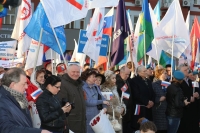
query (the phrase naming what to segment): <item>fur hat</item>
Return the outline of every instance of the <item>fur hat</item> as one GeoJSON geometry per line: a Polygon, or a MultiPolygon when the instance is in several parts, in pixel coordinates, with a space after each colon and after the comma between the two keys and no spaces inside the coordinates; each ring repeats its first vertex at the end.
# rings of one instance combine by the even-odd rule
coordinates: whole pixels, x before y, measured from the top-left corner
{"type": "Polygon", "coordinates": [[[105,71],[104,75],[107,81],[114,73],[114,72],[110,70],[106,70],[108,71],[105,71]]]}

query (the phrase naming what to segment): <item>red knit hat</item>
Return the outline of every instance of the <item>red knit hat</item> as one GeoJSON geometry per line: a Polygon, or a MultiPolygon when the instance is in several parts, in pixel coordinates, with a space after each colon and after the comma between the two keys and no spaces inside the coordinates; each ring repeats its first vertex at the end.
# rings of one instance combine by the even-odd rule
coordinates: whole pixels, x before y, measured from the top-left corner
{"type": "Polygon", "coordinates": [[[62,72],[66,70],[66,65],[64,64],[60,64],[60,65],[56,67],[56,69],[58,73],[62,72]]]}

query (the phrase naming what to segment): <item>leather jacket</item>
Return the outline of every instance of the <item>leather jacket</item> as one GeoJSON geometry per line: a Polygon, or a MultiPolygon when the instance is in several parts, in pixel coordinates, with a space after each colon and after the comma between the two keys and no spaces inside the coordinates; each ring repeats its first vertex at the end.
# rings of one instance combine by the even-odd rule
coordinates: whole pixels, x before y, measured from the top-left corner
{"type": "Polygon", "coordinates": [[[53,95],[51,92],[46,89],[45,89],[43,93],[39,96],[36,102],[36,106],[41,120],[41,128],[44,129],[57,132],[64,131],[64,129],[66,125],[66,115],[68,115],[69,114],[64,114],[63,110],[61,109],[62,107],[61,103],[58,98],[57,95],[53,95]]]}
{"type": "Polygon", "coordinates": [[[169,116],[179,118],[181,118],[183,114],[183,107],[185,106],[184,101],[184,97],[181,87],[180,89],[180,84],[178,83],[171,82],[173,83],[169,86],[168,85],[166,97],[167,103],[166,115],[169,116]]]}

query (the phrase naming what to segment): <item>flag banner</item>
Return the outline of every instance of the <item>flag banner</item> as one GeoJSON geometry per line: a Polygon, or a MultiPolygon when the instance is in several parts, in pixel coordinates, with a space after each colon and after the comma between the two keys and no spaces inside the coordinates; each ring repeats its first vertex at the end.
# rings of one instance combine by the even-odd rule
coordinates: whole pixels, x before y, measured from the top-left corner
{"type": "Polygon", "coordinates": [[[195,88],[195,87],[199,88],[199,83],[197,81],[193,81],[192,83],[192,87],[195,88]]]}
{"type": "Polygon", "coordinates": [[[36,107],[36,104],[32,104],[31,107],[31,112],[33,127],[36,128],[40,128],[41,124],[41,121],[39,116],[38,111],[36,107]]]}
{"type": "Polygon", "coordinates": [[[73,21],[81,19],[86,17],[88,11],[89,1],[90,0],[41,0],[41,2],[43,6],[49,20],[52,27],[56,27],[68,24],[73,21]]]}
{"type": "Polygon", "coordinates": [[[162,81],[161,84],[162,87],[163,85],[166,89],[170,84],[171,86],[171,83],[166,81],[162,81]]]}
{"type": "Polygon", "coordinates": [[[103,30],[103,34],[105,34],[109,35],[110,38],[112,35],[113,20],[114,16],[114,8],[115,7],[111,8],[109,12],[104,16],[104,23],[103,30]]]}
{"type": "Polygon", "coordinates": [[[135,112],[134,115],[140,115],[140,105],[136,104],[135,112]]]}
{"type": "MultiPolygon", "coordinates": [[[[86,35],[86,32],[88,32],[84,30],[80,30],[79,36],[78,47],[78,53],[83,53],[83,50],[88,39],[86,35]]],[[[107,56],[109,41],[109,37],[108,35],[104,35],[103,33],[102,40],[100,46],[100,51],[99,55],[102,56],[107,56]]]]}
{"type": "Polygon", "coordinates": [[[198,55],[199,51],[199,41],[198,41],[200,38],[200,31],[198,19],[199,18],[195,17],[194,20],[193,26],[192,27],[190,35],[191,47],[192,58],[190,66],[193,71],[195,65],[195,61],[197,63],[199,63],[199,56],[198,58],[199,54],[198,55]]]}
{"type": "Polygon", "coordinates": [[[83,53],[79,53],[78,50],[78,46],[76,41],[74,38],[75,44],[75,48],[72,56],[70,62],[73,62],[78,61],[79,62],[81,67],[83,67],[85,62],[86,55],[83,53]]]}
{"type": "Polygon", "coordinates": [[[89,9],[95,8],[110,7],[114,7],[112,6],[116,7],[118,5],[119,1],[120,0],[108,0],[110,1],[106,0],[89,0],[89,9]]]}
{"type": "Polygon", "coordinates": [[[40,89],[38,89],[32,93],[31,92],[31,96],[34,100],[38,98],[39,96],[40,95],[41,95],[43,91],[40,89]]]}
{"type": "Polygon", "coordinates": [[[35,60],[37,60],[37,62],[36,66],[39,66],[43,64],[42,58],[43,56],[43,44],[40,44],[40,50],[39,48],[38,59],[36,53],[37,53],[38,47],[38,42],[32,39],[31,45],[30,45],[27,57],[25,66],[24,70],[27,70],[31,68],[35,68],[34,67],[35,60]]]}
{"type": "Polygon", "coordinates": [[[158,1],[154,9],[154,13],[156,16],[158,22],[160,22],[161,13],[160,8],[160,1],[158,1]]]}
{"type": "Polygon", "coordinates": [[[145,55],[146,57],[146,52],[150,51],[152,48],[151,44],[153,39],[154,39],[154,35],[152,23],[150,14],[148,0],[143,0],[141,19],[141,25],[139,39],[137,53],[137,62],[139,62],[145,55]]]}
{"type": "Polygon", "coordinates": [[[15,56],[16,47],[17,41],[13,40],[15,41],[12,41],[0,42],[0,58],[13,59],[15,56]]]}
{"type": "Polygon", "coordinates": [[[122,92],[122,97],[126,99],[129,99],[130,95],[129,93],[124,92],[123,94],[122,92]]]}
{"type": "Polygon", "coordinates": [[[112,67],[119,63],[124,57],[124,38],[125,40],[128,36],[128,32],[130,35],[130,30],[129,28],[128,21],[126,13],[125,5],[124,0],[120,0],[118,6],[117,5],[116,18],[115,20],[116,22],[113,35],[113,41],[111,55],[111,65],[112,67]]]}
{"type": "Polygon", "coordinates": [[[16,66],[18,63],[22,63],[23,62],[23,58],[17,58],[19,59],[7,60],[0,60],[0,66],[1,66],[5,68],[9,68],[16,67],[16,66]]]}
{"type": "Polygon", "coordinates": [[[125,83],[123,87],[122,86],[121,91],[125,92],[128,88],[127,84],[125,83]]]}
{"type": "Polygon", "coordinates": [[[29,47],[31,42],[31,38],[24,33],[24,30],[29,23],[31,19],[32,15],[31,0],[22,0],[22,2],[20,6],[18,8],[18,12],[14,28],[12,33],[11,38],[18,40],[18,44],[17,57],[19,58],[23,56],[24,52],[28,52],[27,51],[29,47]]]}
{"type": "MultiPolygon", "coordinates": [[[[53,32],[52,28],[48,20],[41,3],[39,3],[39,4],[36,9],[36,10],[33,15],[30,22],[26,28],[25,28],[24,32],[29,36],[34,39],[34,40],[39,41],[40,34],[41,28],[43,28],[42,39],[41,38],[41,43],[48,46],[59,54],[62,54],[58,46],[58,44],[54,35],[53,32]]],[[[65,52],[66,48],[66,38],[64,28],[65,27],[62,26],[54,28],[59,41],[62,52],[65,52]]]]}
{"type": "Polygon", "coordinates": [[[161,47],[160,48],[168,53],[172,54],[172,43],[173,45],[173,56],[179,58],[181,55],[183,53],[190,43],[189,33],[184,20],[181,9],[180,5],[179,0],[173,0],[165,15],[156,28],[154,34],[157,41],[157,47],[161,47]],[[173,40],[174,37],[174,42],[173,40]]]}
{"type": "Polygon", "coordinates": [[[107,100],[111,100],[113,97],[113,93],[111,92],[101,92],[105,99],[107,100]]]}

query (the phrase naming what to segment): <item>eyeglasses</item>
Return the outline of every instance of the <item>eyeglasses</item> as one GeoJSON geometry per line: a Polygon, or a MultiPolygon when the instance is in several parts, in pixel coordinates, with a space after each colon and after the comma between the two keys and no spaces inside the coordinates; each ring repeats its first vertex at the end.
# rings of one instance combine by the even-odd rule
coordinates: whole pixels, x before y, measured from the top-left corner
{"type": "Polygon", "coordinates": [[[58,89],[60,89],[60,86],[53,86],[56,87],[58,89]]]}

